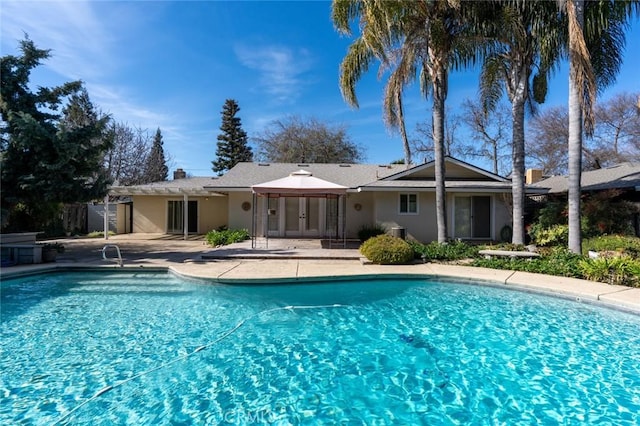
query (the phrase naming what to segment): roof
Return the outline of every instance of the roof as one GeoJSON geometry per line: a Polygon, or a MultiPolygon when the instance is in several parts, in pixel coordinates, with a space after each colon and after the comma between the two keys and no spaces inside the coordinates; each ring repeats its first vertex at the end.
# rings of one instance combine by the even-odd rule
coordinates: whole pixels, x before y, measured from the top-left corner
{"type": "Polygon", "coordinates": [[[211,177],[192,177],[190,178],[177,179],[146,184],[127,186],[116,186],[110,188],[110,195],[202,195],[216,195],[210,190],[206,190],[203,188],[215,179],[211,177]]]}
{"type": "Polygon", "coordinates": [[[323,194],[342,194],[346,193],[347,187],[314,177],[310,172],[303,170],[299,170],[283,178],[251,186],[254,193],[259,194],[285,194],[302,196],[306,195],[323,194]]]}
{"type": "Polygon", "coordinates": [[[405,165],[341,164],[272,163],[254,163],[242,162],[235,166],[224,175],[210,183],[207,188],[222,190],[245,190],[258,183],[271,181],[285,177],[299,170],[309,171],[314,177],[353,189],[365,184],[393,174],[405,169],[405,165]]]}
{"type": "MultiPolygon", "coordinates": [[[[490,181],[505,182],[510,182],[508,179],[449,156],[444,156],[446,175],[446,180],[490,181]]],[[[426,163],[414,166],[410,168],[384,178],[383,180],[391,180],[395,181],[408,179],[417,180],[435,180],[435,161],[431,161],[426,163]]]]}
{"type": "MultiPolygon", "coordinates": [[[[581,183],[582,191],[594,191],[612,189],[633,189],[640,188],[640,163],[627,162],[615,166],[589,171],[582,172],[581,179],[581,183]]],[[[568,191],[568,176],[554,176],[530,185],[534,188],[547,189],[549,193],[562,193],[568,191]]]]}
{"type": "MultiPolygon", "coordinates": [[[[110,192],[113,195],[215,195],[238,191],[247,191],[251,189],[282,188],[283,181],[291,188],[292,182],[286,183],[292,173],[310,173],[313,178],[325,182],[317,185],[324,186],[324,193],[331,193],[327,189],[355,191],[385,191],[400,190],[435,191],[435,162],[426,163],[407,168],[403,164],[385,165],[365,164],[261,163],[245,162],[239,163],[224,175],[219,177],[196,177],[125,187],[113,187],[110,192]]],[[[446,163],[446,188],[453,191],[464,192],[511,192],[511,181],[505,178],[448,156],[444,158],[446,163]]],[[[546,193],[545,187],[528,187],[527,192],[546,193]]],[[[301,194],[301,186],[295,193],[301,194]]]]}

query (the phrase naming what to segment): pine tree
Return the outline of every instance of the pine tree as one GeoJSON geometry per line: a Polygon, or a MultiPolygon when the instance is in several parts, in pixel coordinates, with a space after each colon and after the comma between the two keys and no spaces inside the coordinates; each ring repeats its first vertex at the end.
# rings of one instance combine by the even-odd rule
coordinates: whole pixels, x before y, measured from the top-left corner
{"type": "Polygon", "coordinates": [[[19,231],[44,229],[44,225],[55,215],[61,203],[83,202],[101,198],[107,193],[108,178],[103,172],[102,163],[103,153],[110,148],[110,143],[103,136],[109,117],[96,111],[80,81],[69,82],[57,87],[38,87],[36,92],[31,92],[29,82],[31,71],[50,56],[49,50],[38,49],[28,37],[20,43],[21,56],[6,55],[0,58],[0,114],[3,124],[0,128],[0,158],[2,221],[4,228],[19,231]],[[58,113],[62,106],[62,114],[58,113]]]}
{"type": "Polygon", "coordinates": [[[168,177],[168,167],[166,163],[163,147],[162,135],[159,127],[156,132],[152,146],[147,160],[146,167],[145,180],[148,182],[166,181],[168,177]]]}
{"type": "Polygon", "coordinates": [[[235,166],[238,162],[250,162],[253,158],[253,154],[251,149],[248,145],[246,132],[241,128],[241,119],[236,116],[240,109],[236,101],[232,99],[227,99],[223,107],[222,114],[222,121],[220,129],[222,133],[218,135],[218,139],[216,153],[217,159],[211,163],[213,164],[212,170],[220,175],[225,171],[230,169],[235,166]]]}

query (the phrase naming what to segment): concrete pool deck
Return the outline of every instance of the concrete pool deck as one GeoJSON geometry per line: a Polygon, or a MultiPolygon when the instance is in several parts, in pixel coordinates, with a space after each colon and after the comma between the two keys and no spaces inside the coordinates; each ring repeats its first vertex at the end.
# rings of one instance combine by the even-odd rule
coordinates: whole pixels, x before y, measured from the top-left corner
{"type": "MultiPolygon", "coordinates": [[[[267,246],[266,241],[257,241],[257,248],[251,248],[251,240],[215,249],[208,246],[200,236],[186,241],[180,237],[157,234],[130,234],[111,237],[107,240],[101,239],[70,238],[56,241],[65,245],[65,252],[59,255],[56,263],[33,265],[20,265],[0,269],[0,277],[5,278],[55,269],[96,268],[108,268],[144,270],[163,268],[188,277],[210,279],[227,284],[242,284],[278,282],[319,281],[358,278],[370,279],[399,276],[405,276],[480,282],[491,285],[557,296],[605,306],[640,314],[640,289],[569,278],[521,272],[436,263],[417,263],[409,265],[373,265],[362,261],[356,243],[348,243],[345,249],[341,243],[329,244],[325,241],[297,239],[270,239],[267,246]],[[120,248],[125,268],[120,268],[114,261],[102,259],[102,249],[107,244],[115,244],[120,248]]],[[[107,251],[108,257],[112,259],[115,253],[115,249],[107,251]]]]}

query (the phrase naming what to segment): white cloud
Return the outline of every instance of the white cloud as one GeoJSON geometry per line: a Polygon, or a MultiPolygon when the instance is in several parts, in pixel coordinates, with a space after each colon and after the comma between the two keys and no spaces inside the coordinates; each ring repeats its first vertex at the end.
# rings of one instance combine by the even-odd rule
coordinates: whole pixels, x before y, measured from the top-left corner
{"type": "Polygon", "coordinates": [[[105,74],[112,66],[110,47],[113,41],[113,33],[103,24],[109,20],[101,19],[91,3],[82,1],[58,2],[4,1],[1,9],[3,50],[15,49],[18,41],[23,39],[25,32],[38,48],[51,49],[51,57],[46,63],[47,67],[60,75],[73,79],[86,79],[105,74]]]}
{"type": "Polygon", "coordinates": [[[289,103],[295,101],[300,95],[305,84],[303,75],[312,68],[312,61],[310,53],[304,49],[295,50],[281,46],[258,46],[236,45],[235,53],[239,61],[245,66],[260,73],[259,82],[261,87],[279,103],[289,103]]]}

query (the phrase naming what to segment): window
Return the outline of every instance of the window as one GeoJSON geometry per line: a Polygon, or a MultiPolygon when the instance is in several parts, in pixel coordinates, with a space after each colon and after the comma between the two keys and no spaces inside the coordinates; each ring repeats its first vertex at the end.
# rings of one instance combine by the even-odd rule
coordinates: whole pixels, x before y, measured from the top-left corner
{"type": "Polygon", "coordinates": [[[418,205],[417,194],[413,193],[409,194],[400,194],[400,198],[399,211],[400,214],[418,214],[418,205]]]}

